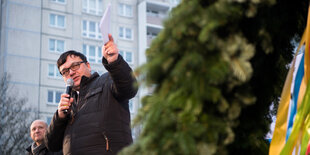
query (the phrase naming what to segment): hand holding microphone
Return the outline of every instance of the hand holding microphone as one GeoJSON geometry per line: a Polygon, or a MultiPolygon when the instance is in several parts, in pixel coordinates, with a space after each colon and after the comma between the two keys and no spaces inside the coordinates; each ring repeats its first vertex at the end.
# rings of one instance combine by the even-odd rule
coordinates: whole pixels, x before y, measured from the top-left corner
{"type": "Polygon", "coordinates": [[[68,79],[66,83],[66,91],[65,93],[61,95],[61,99],[59,104],[58,107],[58,114],[60,118],[64,118],[68,113],[70,109],[71,103],[73,102],[73,98],[70,98],[71,92],[72,92],[72,88],[74,84],[73,79],[68,79]]]}
{"type": "MultiPolygon", "coordinates": [[[[66,94],[70,95],[69,96],[68,99],[70,100],[72,88],[74,83],[73,79],[67,79],[66,88],[66,94]]],[[[63,110],[63,113],[66,114],[68,113],[68,109],[63,110]]]]}

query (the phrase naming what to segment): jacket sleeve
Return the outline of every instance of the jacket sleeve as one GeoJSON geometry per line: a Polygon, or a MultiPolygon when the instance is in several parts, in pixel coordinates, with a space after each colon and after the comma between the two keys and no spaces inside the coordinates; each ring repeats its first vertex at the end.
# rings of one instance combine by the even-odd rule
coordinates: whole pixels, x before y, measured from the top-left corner
{"type": "Polygon", "coordinates": [[[55,152],[62,150],[62,146],[63,142],[64,134],[68,120],[68,117],[61,119],[58,116],[58,110],[57,110],[53,117],[53,118],[45,134],[45,139],[44,139],[46,147],[50,150],[50,151],[55,152]]]}
{"type": "Polygon", "coordinates": [[[136,79],[133,74],[132,70],[129,66],[124,60],[122,56],[120,55],[119,55],[117,60],[116,61],[109,64],[108,64],[107,60],[103,57],[102,62],[104,66],[109,73],[113,81],[111,85],[111,88],[115,98],[119,101],[129,100],[135,96],[138,90],[136,83],[136,79]]]}

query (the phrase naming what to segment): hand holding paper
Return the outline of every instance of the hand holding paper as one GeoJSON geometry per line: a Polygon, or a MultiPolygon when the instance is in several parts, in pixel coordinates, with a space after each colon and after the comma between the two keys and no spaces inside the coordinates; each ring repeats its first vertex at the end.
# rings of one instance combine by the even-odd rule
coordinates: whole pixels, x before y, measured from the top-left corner
{"type": "Polygon", "coordinates": [[[102,46],[102,54],[106,60],[107,60],[109,64],[117,60],[119,54],[118,51],[116,44],[115,45],[114,40],[111,34],[108,35],[109,40],[106,44],[102,46]]]}

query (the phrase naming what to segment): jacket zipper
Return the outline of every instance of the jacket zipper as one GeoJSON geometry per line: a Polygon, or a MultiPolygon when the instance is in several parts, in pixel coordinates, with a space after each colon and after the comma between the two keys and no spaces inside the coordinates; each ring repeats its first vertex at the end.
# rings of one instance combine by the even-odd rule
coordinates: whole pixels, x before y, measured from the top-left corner
{"type": "Polygon", "coordinates": [[[109,149],[109,141],[106,135],[104,133],[104,137],[106,141],[106,151],[109,151],[110,147],[109,149]]]}
{"type": "Polygon", "coordinates": [[[72,103],[76,105],[71,105],[71,110],[70,108],[71,118],[70,124],[72,125],[75,119],[74,116],[76,113],[76,112],[75,113],[73,112],[71,113],[71,111],[74,111],[72,108],[75,108],[75,110],[78,111],[79,95],[79,93],[76,100],[76,103],[72,103]]]}

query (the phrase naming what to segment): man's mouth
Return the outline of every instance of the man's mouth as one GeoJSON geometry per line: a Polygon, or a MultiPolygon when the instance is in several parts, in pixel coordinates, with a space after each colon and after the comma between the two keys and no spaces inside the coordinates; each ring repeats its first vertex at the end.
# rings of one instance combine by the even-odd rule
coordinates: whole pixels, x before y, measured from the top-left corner
{"type": "Polygon", "coordinates": [[[74,82],[76,82],[78,80],[78,76],[73,78],[74,82]]]}

